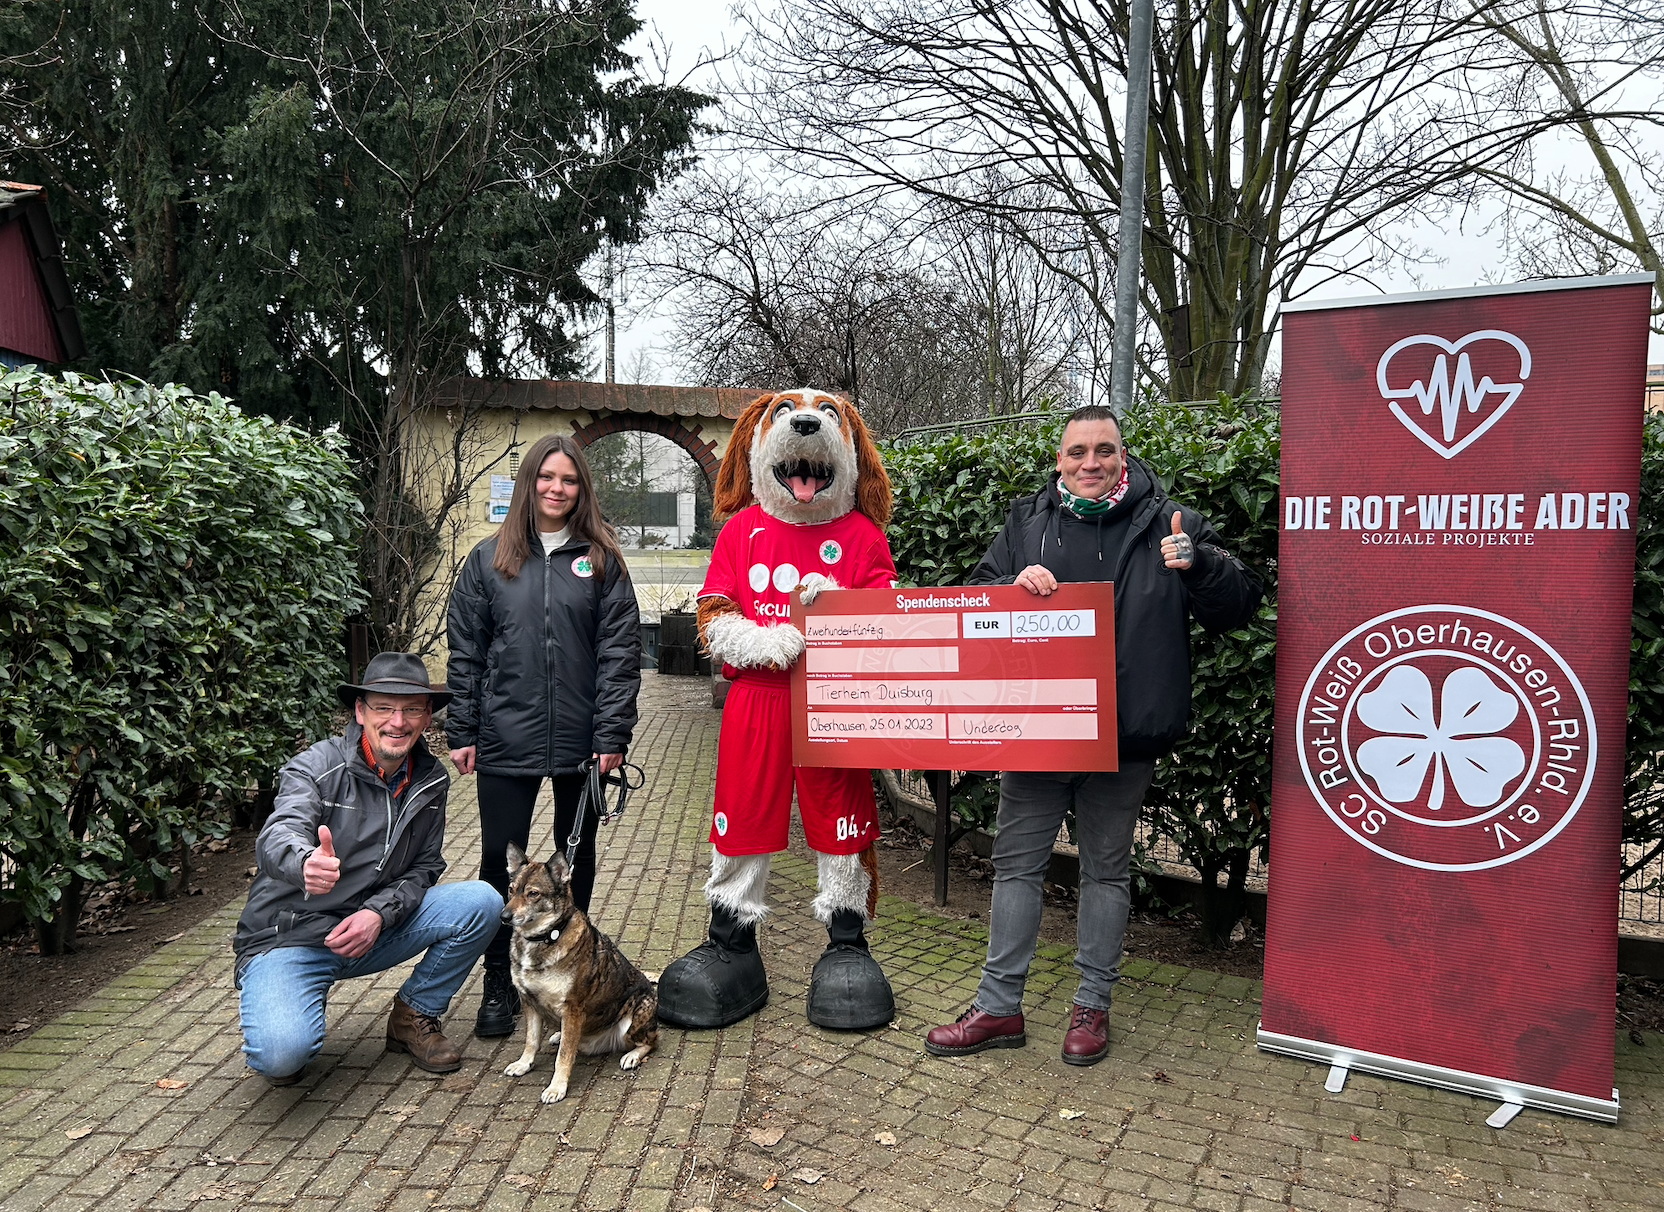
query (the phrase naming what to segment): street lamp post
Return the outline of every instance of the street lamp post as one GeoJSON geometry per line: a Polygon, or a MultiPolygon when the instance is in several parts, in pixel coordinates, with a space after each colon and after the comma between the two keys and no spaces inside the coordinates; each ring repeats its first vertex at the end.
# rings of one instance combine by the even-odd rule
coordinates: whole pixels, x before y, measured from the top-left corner
{"type": "Polygon", "coordinates": [[[1136,375],[1135,350],[1140,284],[1149,100],[1152,65],[1153,0],[1132,0],[1130,16],[1126,114],[1125,118],[1111,378],[1111,408],[1122,416],[1132,403],[1136,375]]]}

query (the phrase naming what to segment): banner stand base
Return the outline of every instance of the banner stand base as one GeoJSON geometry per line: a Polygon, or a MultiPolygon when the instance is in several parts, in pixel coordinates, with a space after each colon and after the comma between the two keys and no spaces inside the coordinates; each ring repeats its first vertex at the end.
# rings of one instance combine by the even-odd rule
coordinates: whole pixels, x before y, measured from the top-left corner
{"type": "Polygon", "coordinates": [[[1427,1064],[1419,1062],[1345,1048],[1338,1045],[1270,1032],[1260,1025],[1255,1036],[1259,1049],[1331,1066],[1324,1088],[1335,1094],[1343,1088],[1349,1071],[1366,1072],[1499,1101],[1502,1105],[1485,1121],[1494,1128],[1503,1128],[1526,1106],[1616,1124],[1619,1111],[1619,1090],[1613,1089],[1611,1101],[1427,1064]]]}

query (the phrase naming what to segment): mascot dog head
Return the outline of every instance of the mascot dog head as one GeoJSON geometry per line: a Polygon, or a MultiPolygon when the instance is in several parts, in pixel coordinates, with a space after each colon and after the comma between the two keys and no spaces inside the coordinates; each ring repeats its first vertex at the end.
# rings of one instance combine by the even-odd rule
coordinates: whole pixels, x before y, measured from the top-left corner
{"type": "Polygon", "coordinates": [[[798,526],[828,522],[858,510],[882,528],[891,516],[891,488],[884,466],[858,412],[850,403],[825,393],[805,389],[766,395],[752,402],[739,417],[718,476],[712,505],[719,520],[729,518],[756,501],[769,515],[798,526]]]}

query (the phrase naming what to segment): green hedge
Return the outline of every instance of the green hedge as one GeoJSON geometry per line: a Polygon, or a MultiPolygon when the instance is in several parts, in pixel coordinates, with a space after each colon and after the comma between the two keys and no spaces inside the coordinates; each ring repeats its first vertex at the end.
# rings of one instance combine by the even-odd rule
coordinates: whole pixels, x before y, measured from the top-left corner
{"type": "MultiPolygon", "coordinates": [[[[1209,517],[1229,547],[1266,579],[1267,597],[1255,619],[1243,630],[1216,637],[1193,625],[1193,727],[1188,737],[1160,764],[1146,804],[1150,819],[1216,891],[1209,899],[1209,930],[1226,935],[1241,915],[1242,889],[1251,857],[1267,848],[1274,679],[1275,591],[1279,460],[1278,423],[1274,408],[1252,409],[1225,398],[1213,407],[1140,406],[1125,418],[1124,436],[1129,450],[1153,469],[1167,492],[1209,517]]],[[[884,451],[897,498],[889,540],[906,584],[954,584],[969,573],[1003,525],[1011,499],[1042,487],[1053,470],[1061,422],[1013,423],[991,431],[892,444],[884,451]]],[[[955,813],[969,824],[991,827],[995,802],[982,778],[972,775],[956,788],[955,813]]]]}
{"type": "Polygon", "coordinates": [[[885,443],[882,451],[894,494],[893,520],[887,533],[902,583],[915,586],[959,584],[967,577],[1002,527],[1012,500],[1041,488],[1054,466],[1062,420],[1015,421],[997,428],[885,443]]]}
{"type": "Polygon", "coordinates": [[[1152,822],[1203,878],[1205,933],[1223,944],[1245,909],[1244,884],[1253,853],[1267,854],[1272,765],[1276,614],[1276,562],[1279,525],[1280,421],[1274,408],[1247,409],[1230,400],[1205,410],[1177,407],[1142,409],[1128,420],[1128,446],[1156,470],[1166,492],[1209,518],[1228,549],[1260,575],[1267,591],[1257,614],[1244,629],[1214,636],[1192,623],[1192,726],[1189,735],[1159,764],[1146,804],[1152,822]]]}
{"type": "Polygon", "coordinates": [[[1626,878],[1664,852],[1664,700],[1664,414],[1648,413],[1643,430],[1643,451],[1637,529],[1637,562],[1632,633],[1626,762],[1624,839],[1628,847],[1623,870],[1626,878]]]}
{"type": "MultiPolygon", "coordinates": [[[[1263,576],[1268,595],[1248,627],[1219,637],[1193,626],[1193,729],[1185,741],[1160,764],[1147,803],[1151,821],[1200,873],[1210,894],[1209,931],[1226,933],[1240,914],[1242,882],[1252,856],[1267,850],[1274,700],[1279,461],[1278,416],[1272,407],[1255,408],[1224,399],[1211,407],[1141,406],[1126,419],[1127,448],[1155,469],[1168,493],[1209,517],[1231,550],[1263,576]]],[[[1057,422],[891,444],[885,452],[898,502],[890,537],[902,576],[909,584],[952,584],[964,578],[1000,529],[1010,499],[1043,485],[1054,463],[1057,422]]],[[[1664,416],[1650,415],[1645,422],[1631,670],[1624,829],[1626,877],[1664,851],[1664,461],[1664,416]]],[[[992,796],[972,778],[955,808],[970,824],[992,824],[992,796]]]]}
{"type": "Polygon", "coordinates": [[[171,868],[202,833],[221,834],[249,785],[268,779],[302,739],[328,730],[341,660],[343,615],[361,605],[351,542],[360,514],[341,440],[246,416],[218,397],[199,398],[180,388],[49,378],[28,369],[0,377],[0,851],[15,865],[0,892],[36,922],[44,953],[69,945],[87,883],[125,876],[165,892],[171,868]]]}

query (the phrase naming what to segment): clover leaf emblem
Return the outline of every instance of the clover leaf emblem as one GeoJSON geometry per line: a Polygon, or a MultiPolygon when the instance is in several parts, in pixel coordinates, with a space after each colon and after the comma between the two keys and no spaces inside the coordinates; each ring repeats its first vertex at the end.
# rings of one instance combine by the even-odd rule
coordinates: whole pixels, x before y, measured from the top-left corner
{"type": "Polygon", "coordinates": [[[1478,667],[1464,666],[1448,674],[1441,687],[1439,711],[1435,717],[1432,685],[1425,672],[1407,663],[1391,669],[1376,689],[1359,696],[1355,707],[1358,720],[1379,734],[1363,742],[1356,750],[1357,764],[1374,780],[1383,798],[1397,804],[1419,799],[1431,765],[1434,774],[1426,808],[1437,813],[1444,805],[1446,772],[1459,799],[1470,808],[1491,807],[1501,799],[1506,784],[1524,770],[1527,758],[1518,743],[1500,734],[1514,722],[1519,712],[1519,700],[1478,667]]]}

